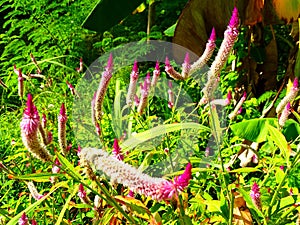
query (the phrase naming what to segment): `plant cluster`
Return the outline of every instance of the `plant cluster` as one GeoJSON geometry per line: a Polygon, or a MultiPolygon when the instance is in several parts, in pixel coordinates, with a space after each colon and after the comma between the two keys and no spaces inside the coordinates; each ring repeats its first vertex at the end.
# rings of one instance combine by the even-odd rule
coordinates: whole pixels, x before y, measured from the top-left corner
{"type": "MultiPolygon", "coordinates": [[[[271,105],[260,98],[260,104],[266,102],[263,111],[259,107],[258,100],[244,89],[237,91],[233,89],[238,76],[235,65],[231,71],[224,70],[232,63],[234,45],[239,41],[239,18],[238,11],[235,7],[220,46],[216,47],[216,37],[214,28],[202,56],[191,64],[189,52],[180,66],[166,56],[164,65],[134,61],[132,67],[119,69],[114,54],[108,55],[106,65],[101,68],[102,74],[97,74],[97,91],[87,90],[86,97],[80,87],[73,85],[73,81],[82,76],[85,69],[81,55],[71,58],[56,55],[67,55],[69,51],[80,52],[75,50],[81,42],[79,37],[73,38],[67,30],[72,27],[71,34],[78,34],[78,26],[64,28],[63,23],[72,24],[68,17],[63,17],[66,21],[42,23],[45,33],[51,25],[60,30],[51,29],[52,40],[37,38],[41,31],[31,30],[32,26],[14,27],[12,19],[7,25],[11,27],[3,37],[10,38],[12,33],[22,32],[13,37],[13,44],[7,45],[0,59],[7,61],[2,69],[6,72],[10,66],[14,79],[12,83],[5,81],[7,85],[16,87],[12,94],[13,98],[3,98],[2,102],[5,107],[5,118],[1,119],[0,137],[5,137],[5,129],[13,129],[12,136],[0,144],[1,156],[0,167],[2,186],[0,190],[0,224],[188,224],[300,224],[299,168],[300,164],[300,116],[296,109],[299,90],[298,75],[290,79],[286,92],[275,107],[277,118],[264,118],[271,105]],[[193,78],[200,74],[205,80],[201,94],[195,96],[179,105],[185,91],[201,90],[193,78]],[[72,99],[75,103],[87,101],[92,123],[87,123],[83,107],[72,113],[72,99]],[[9,112],[7,108],[17,108],[12,99],[26,99],[26,105],[21,106],[22,116],[16,111],[9,112]],[[202,70],[212,57],[217,47],[217,53],[208,71],[202,70]],[[22,52],[28,44],[32,49],[28,52],[22,52]],[[101,149],[93,145],[94,141],[101,143],[101,149]],[[77,137],[77,133],[83,133],[83,141],[77,137]],[[216,95],[220,86],[222,91],[221,97],[216,95]],[[154,93],[162,93],[163,97],[159,99],[154,93]],[[90,133],[100,139],[94,140],[90,133]],[[7,150],[1,146],[10,146],[7,150]],[[15,57],[9,61],[10,56],[15,57]]],[[[50,18],[60,18],[67,12],[58,10],[57,5],[44,2],[31,8],[19,2],[1,1],[7,11],[11,6],[29,13],[23,20],[27,25],[31,19],[50,22],[39,12],[57,13],[50,18]]],[[[82,4],[75,1],[62,1],[74,10],[82,4]]],[[[88,68],[86,74],[88,81],[93,75],[88,68]]],[[[11,10],[12,14],[17,17],[19,10],[11,10]]]]}

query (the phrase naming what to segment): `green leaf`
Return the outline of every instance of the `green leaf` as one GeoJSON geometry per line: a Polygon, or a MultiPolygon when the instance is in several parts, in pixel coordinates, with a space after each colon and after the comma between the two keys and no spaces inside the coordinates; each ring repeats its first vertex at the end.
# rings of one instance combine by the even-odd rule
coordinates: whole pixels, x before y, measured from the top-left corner
{"type": "Polygon", "coordinates": [[[164,31],[164,34],[169,37],[173,37],[174,35],[175,29],[177,25],[177,23],[174,24],[168,28],[164,31]]]}
{"type": "Polygon", "coordinates": [[[92,10],[88,16],[83,23],[84,28],[96,31],[100,33],[106,31],[112,27],[117,24],[123,19],[136,9],[140,4],[144,2],[143,0],[100,0],[92,10]]]}
{"type": "Polygon", "coordinates": [[[167,133],[176,131],[184,129],[195,129],[205,131],[209,131],[211,130],[207,127],[197,123],[189,122],[191,123],[178,123],[174,124],[160,125],[146,131],[133,135],[127,140],[122,143],[120,147],[124,150],[122,151],[127,151],[134,148],[135,147],[140,144],[151,139],[167,133]]]}
{"type": "Polygon", "coordinates": [[[45,173],[33,173],[35,174],[31,174],[19,176],[14,176],[13,179],[27,180],[31,180],[37,182],[49,182],[50,177],[57,176],[62,176],[62,174],[45,173]]]}
{"type": "Polygon", "coordinates": [[[230,127],[235,135],[236,135],[247,140],[259,143],[262,142],[266,141],[266,137],[269,131],[267,125],[270,124],[275,126],[277,123],[277,119],[275,118],[266,118],[262,119],[253,119],[245,121],[240,122],[232,125],[230,127]]]}
{"type": "Polygon", "coordinates": [[[256,212],[258,216],[263,217],[264,217],[261,211],[256,207],[252,201],[251,196],[250,198],[250,193],[246,192],[241,186],[238,190],[239,193],[242,194],[242,195],[248,206],[248,207],[252,209],[256,212]]]}
{"type": "Polygon", "coordinates": [[[260,172],[262,171],[256,168],[248,167],[243,167],[245,168],[240,168],[229,171],[229,173],[247,173],[256,172],[260,172]]]}
{"type": "MultiPolygon", "coordinates": [[[[300,124],[295,121],[296,120],[290,119],[288,120],[287,120],[282,130],[282,132],[286,138],[287,141],[292,141],[296,139],[300,134],[300,124]]],[[[300,115],[295,113],[297,112],[293,111],[293,113],[297,119],[298,119],[296,115],[298,115],[298,116],[300,115]]],[[[300,117],[299,116],[299,121],[300,121],[300,117]]]]}
{"type": "Polygon", "coordinates": [[[8,225],[13,225],[17,224],[19,219],[22,215],[24,213],[28,214],[29,213],[42,203],[45,199],[49,197],[54,191],[60,187],[61,187],[65,186],[64,182],[61,182],[53,186],[51,191],[46,195],[34,203],[29,206],[24,210],[11,219],[7,224],[8,225]]]}
{"type": "Polygon", "coordinates": [[[272,126],[267,124],[267,126],[269,133],[270,138],[281,151],[281,152],[284,156],[287,161],[290,155],[290,152],[288,146],[288,144],[284,136],[279,130],[272,126]]]}
{"type": "Polygon", "coordinates": [[[77,172],[72,164],[58,152],[56,152],[56,154],[60,163],[62,164],[62,169],[66,171],[68,173],[74,177],[79,180],[83,180],[82,176],[77,172]]]}
{"type": "Polygon", "coordinates": [[[284,178],[284,174],[285,176],[284,172],[285,171],[283,171],[279,168],[277,168],[277,170],[275,174],[276,182],[277,183],[279,184],[284,178]]]}

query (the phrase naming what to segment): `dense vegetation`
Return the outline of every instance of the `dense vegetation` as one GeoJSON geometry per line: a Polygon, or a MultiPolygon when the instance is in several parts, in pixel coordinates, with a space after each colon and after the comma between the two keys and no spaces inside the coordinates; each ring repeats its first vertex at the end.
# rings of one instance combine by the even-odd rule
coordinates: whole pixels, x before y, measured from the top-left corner
{"type": "Polygon", "coordinates": [[[103,33],[97,33],[83,28],[82,23],[98,1],[76,0],[46,1],[1,0],[0,54],[0,180],[0,224],[219,224],[300,224],[300,196],[299,191],[300,147],[299,142],[300,124],[298,88],[299,74],[293,74],[297,70],[292,62],[297,56],[297,44],[294,36],[290,36],[291,25],[281,24],[270,26],[249,27],[239,24],[237,11],[234,11],[224,36],[216,38],[213,32],[208,40],[202,61],[204,65],[201,69],[191,62],[198,59],[192,49],[178,48],[187,53],[185,59],[176,57],[175,47],[170,44],[176,22],[187,1],[148,1],[137,8],[134,13],[103,33]],[[278,52],[275,67],[269,56],[275,55],[274,46],[278,52]],[[263,32],[258,44],[255,31],[257,27],[263,32]],[[151,19],[148,13],[148,3],[155,7],[151,19]],[[266,73],[273,85],[262,79],[266,73]],[[151,28],[147,33],[148,18],[152,21],[151,28]]]}

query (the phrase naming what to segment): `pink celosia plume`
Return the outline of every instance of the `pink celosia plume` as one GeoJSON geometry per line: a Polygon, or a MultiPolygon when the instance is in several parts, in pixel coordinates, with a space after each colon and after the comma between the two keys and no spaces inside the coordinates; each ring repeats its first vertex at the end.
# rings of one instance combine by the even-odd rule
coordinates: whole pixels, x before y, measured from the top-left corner
{"type": "Polygon", "coordinates": [[[126,102],[128,106],[132,106],[135,94],[136,94],[137,82],[139,76],[138,67],[138,63],[135,59],[131,74],[130,75],[130,81],[126,98],[126,102]]]}

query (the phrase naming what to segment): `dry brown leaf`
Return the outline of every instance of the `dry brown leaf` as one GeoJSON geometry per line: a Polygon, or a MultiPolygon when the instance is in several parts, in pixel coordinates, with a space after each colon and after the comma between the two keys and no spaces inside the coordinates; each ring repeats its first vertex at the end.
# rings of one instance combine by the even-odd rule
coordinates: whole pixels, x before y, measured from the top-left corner
{"type": "Polygon", "coordinates": [[[264,0],[249,0],[249,2],[246,9],[245,25],[254,25],[259,22],[262,22],[262,11],[264,4],[264,0]]]}
{"type": "Polygon", "coordinates": [[[280,18],[285,20],[289,22],[294,21],[298,20],[297,19],[300,15],[300,0],[273,0],[273,4],[275,8],[276,12],[279,17],[280,18]]]}
{"type": "Polygon", "coordinates": [[[253,223],[251,215],[249,210],[246,205],[246,203],[242,196],[241,196],[236,192],[233,194],[235,195],[234,204],[233,214],[234,218],[233,223],[236,225],[253,225],[253,223]]]}

